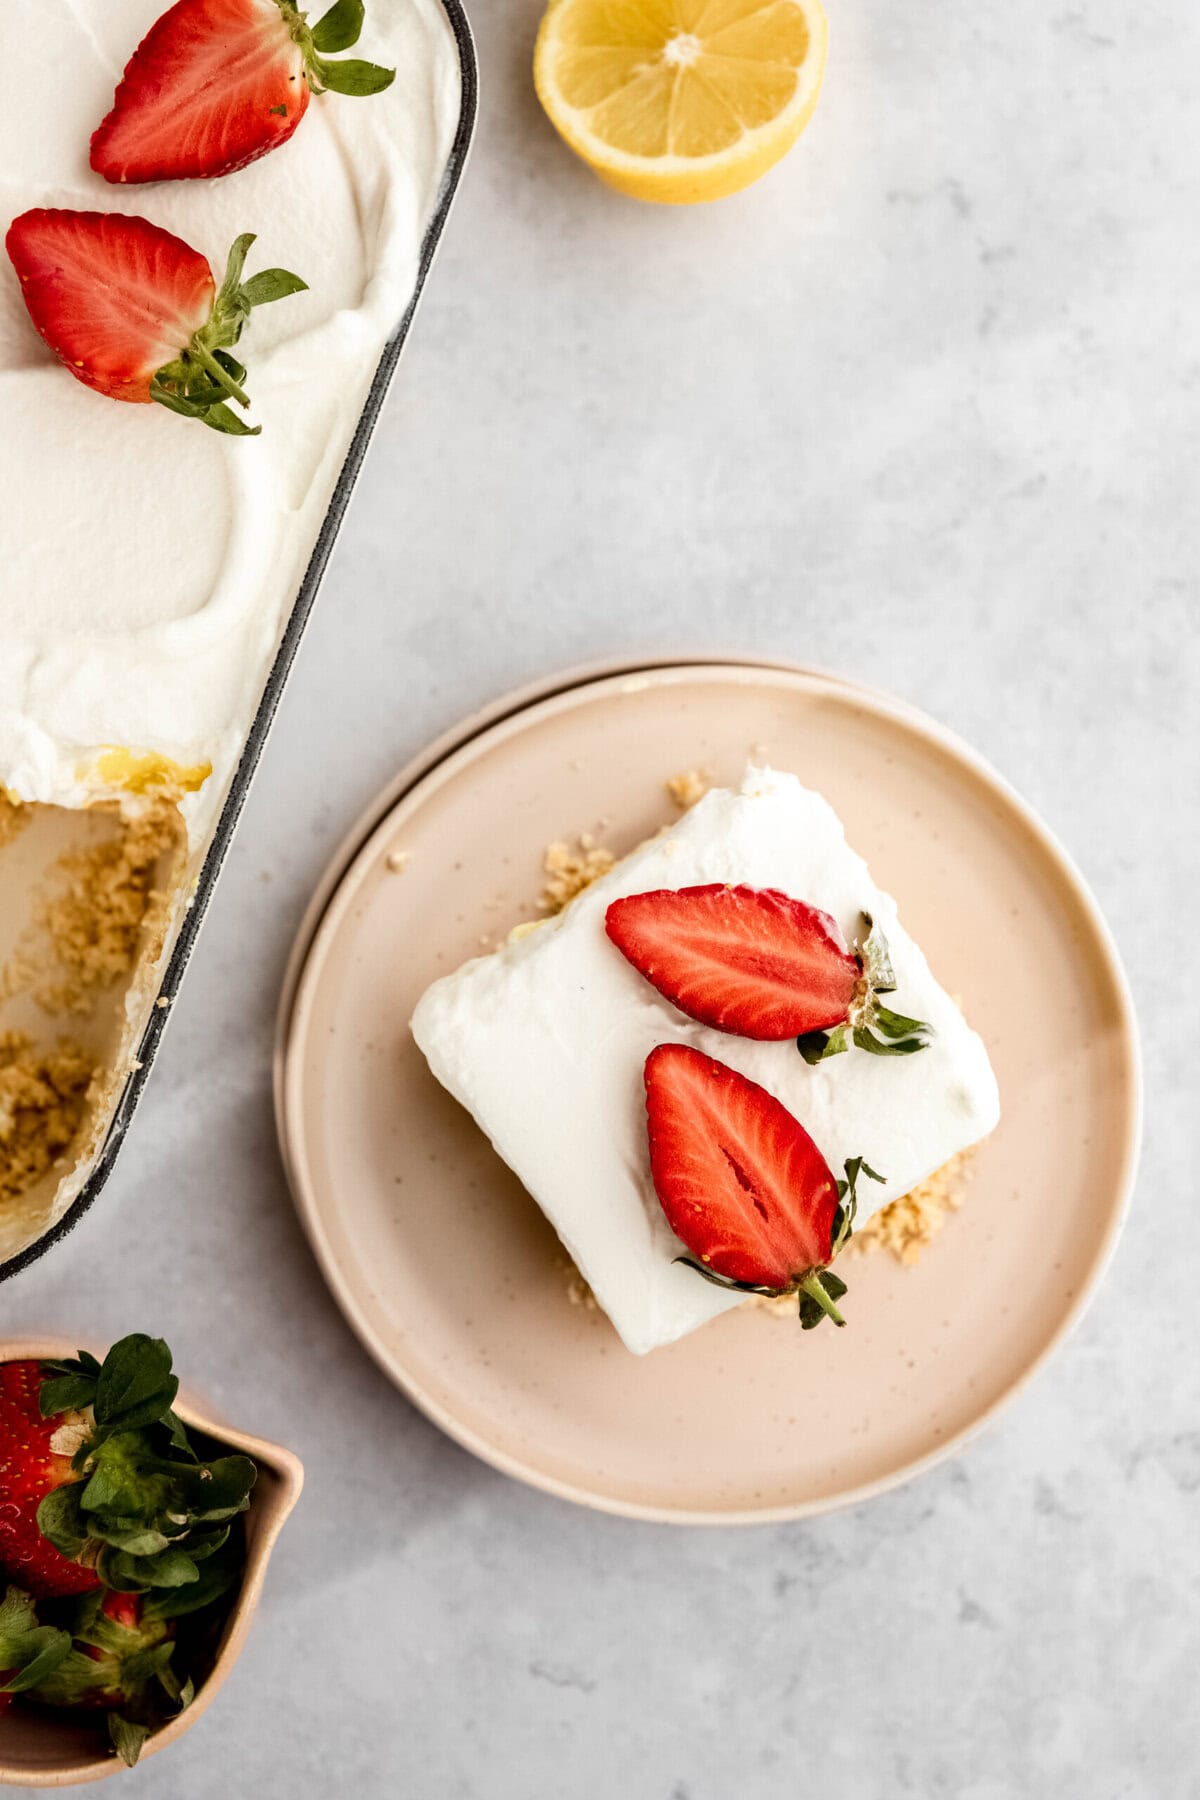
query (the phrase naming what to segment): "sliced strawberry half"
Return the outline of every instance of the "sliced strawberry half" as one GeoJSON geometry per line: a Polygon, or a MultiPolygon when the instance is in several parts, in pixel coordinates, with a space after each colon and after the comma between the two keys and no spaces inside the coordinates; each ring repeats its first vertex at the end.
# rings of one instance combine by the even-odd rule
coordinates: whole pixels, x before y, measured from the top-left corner
{"type": "Polygon", "coordinates": [[[250,405],[242,384],[247,370],[228,351],[238,340],[253,307],[305,289],[306,283],[288,271],[270,268],[242,281],[245,258],[255,236],[246,233],[234,243],[220,289],[204,256],[173,235],[140,217],[37,207],[14,219],[5,244],[33,323],[47,344],[79,381],[113,399],[136,403],[155,401],[231,435],[249,435],[260,428],[247,426],[226,404],[250,405]]]}
{"type": "Polygon", "coordinates": [[[845,1324],[836,1304],[846,1285],[827,1268],[851,1233],[856,1204],[855,1185],[859,1172],[881,1181],[860,1158],[846,1164],[846,1180],[838,1181],[801,1123],[768,1091],[728,1066],[684,1045],[664,1044],[651,1051],[644,1070],[651,1170],[655,1190],[672,1230],[692,1254],[684,1262],[718,1285],[760,1295],[798,1294],[801,1322],[807,1329],[826,1316],[845,1324]]]}
{"type": "Polygon", "coordinates": [[[758,1040],[798,1039],[808,1061],[836,1053],[822,1034],[844,1030],[836,1049],[848,1048],[848,1040],[875,1054],[899,1054],[924,1047],[924,1025],[881,1007],[877,996],[895,986],[883,936],[867,919],[862,951],[850,951],[835,920],[827,913],[775,889],[713,884],[676,890],[658,890],[617,899],[606,910],[606,931],[615,945],[666,999],[696,1021],[721,1031],[758,1040]],[[816,1034],[821,1034],[820,1056],[810,1055],[816,1034]]]}
{"type": "Polygon", "coordinates": [[[238,170],[287,141],[299,126],[312,94],[329,89],[352,95],[376,94],[391,83],[396,72],[354,58],[332,63],[327,54],[351,47],[360,35],[364,13],[363,0],[341,0],[312,28],[291,0],[179,0],[152,27],[133,54],[115,94],[113,107],[92,136],[90,166],[113,183],[216,177],[238,170]]]}
{"type": "Polygon", "coordinates": [[[785,1039],[844,1020],[862,971],[832,917],[777,890],[715,884],[638,894],[613,901],[606,913],[606,932],[623,954],[665,997],[694,1019],[723,1031],[757,1039],[785,1039]]]}

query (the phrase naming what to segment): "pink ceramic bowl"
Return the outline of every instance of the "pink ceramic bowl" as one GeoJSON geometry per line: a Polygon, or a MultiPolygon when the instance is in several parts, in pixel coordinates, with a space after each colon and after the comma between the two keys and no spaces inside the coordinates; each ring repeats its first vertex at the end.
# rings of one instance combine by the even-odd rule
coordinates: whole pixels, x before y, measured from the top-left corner
{"type": "MultiPolygon", "coordinates": [[[[302,1489],[303,1471],[300,1461],[288,1450],[226,1426],[182,1394],[174,1409],[187,1426],[212,1439],[224,1449],[252,1457],[259,1471],[245,1518],[246,1558],[241,1585],[231,1599],[211,1670],[201,1682],[191,1706],[150,1737],[142,1751],[141,1763],[176,1741],[193,1726],[215,1698],[241,1653],[260,1595],[271,1550],[302,1489]]],[[[61,1788],[97,1781],[125,1771],[125,1765],[109,1752],[102,1728],[64,1724],[62,1716],[16,1705],[0,1719],[0,1787],[61,1788]]],[[[0,1362],[33,1358],[54,1358],[76,1355],[76,1341],[46,1337],[0,1341],[0,1362]]]]}

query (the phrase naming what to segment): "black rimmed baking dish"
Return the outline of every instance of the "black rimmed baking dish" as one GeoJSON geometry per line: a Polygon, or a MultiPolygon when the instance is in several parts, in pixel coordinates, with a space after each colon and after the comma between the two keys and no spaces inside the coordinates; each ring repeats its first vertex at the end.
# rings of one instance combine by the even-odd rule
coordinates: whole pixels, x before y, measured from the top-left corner
{"type": "MultiPolygon", "coordinates": [[[[471,29],[460,0],[440,0],[457,45],[461,79],[460,113],[436,205],[424,235],[415,287],[403,316],[385,345],[302,581],[274,656],[245,745],[201,866],[191,904],[183,916],[158,989],[158,1001],[174,1001],[225,858],[368,447],[399,360],[467,158],[477,114],[478,72],[471,29]]],[[[97,1197],[112,1170],[160,1044],[172,1006],[153,1003],[129,1073],[121,1089],[87,1177],[67,1209],[33,1241],[0,1264],[0,1281],[19,1273],[72,1230],[97,1197]]]]}

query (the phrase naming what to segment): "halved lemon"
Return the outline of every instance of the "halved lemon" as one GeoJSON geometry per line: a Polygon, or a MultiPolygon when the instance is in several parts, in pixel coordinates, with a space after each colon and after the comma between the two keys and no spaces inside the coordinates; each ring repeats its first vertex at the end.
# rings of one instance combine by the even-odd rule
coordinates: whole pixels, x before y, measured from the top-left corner
{"type": "Polygon", "coordinates": [[[794,143],[815,109],[825,63],[828,29],[820,0],[551,0],[539,29],[534,62],[535,85],[542,104],[558,132],[606,183],[639,199],[667,203],[696,203],[726,196],[746,187],[773,166],[794,143]]]}

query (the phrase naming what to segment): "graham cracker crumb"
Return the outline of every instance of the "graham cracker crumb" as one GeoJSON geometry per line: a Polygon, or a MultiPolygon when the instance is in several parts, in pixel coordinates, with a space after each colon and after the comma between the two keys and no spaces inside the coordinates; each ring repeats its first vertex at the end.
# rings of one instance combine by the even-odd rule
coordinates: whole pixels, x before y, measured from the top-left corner
{"type": "Polygon", "coordinates": [[[66,1152],[80,1125],[95,1066],[86,1052],[77,1044],[64,1037],[53,1050],[36,1051],[27,1036],[11,1031],[0,1033],[0,1201],[14,1198],[36,1183],[66,1152]]]}
{"type": "Polygon", "coordinates": [[[6,789],[0,789],[0,848],[15,839],[30,821],[30,810],[6,789]]]}
{"type": "Polygon", "coordinates": [[[922,1183],[881,1210],[852,1235],[845,1249],[847,1255],[864,1254],[876,1249],[886,1250],[903,1265],[914,1265],[945,1224],[948,1218],[963,1205],[965,1185],[970,1176],[972,1152],[968,1150],[957,1154],[922,1183]]]}
{"type": "Polygon", "coordinates": [[[182,841],[182,818],[171,802],[161,802],[125,821],[119,837],[63,856],[57,866],[63,885],[43,906],[39,922],[49,937],[56,969],[34,996],[47,1012],[89,1013],[98,994],[129,973],[142,950],[156,956],[166,924],[166,896],[153,886],[160,859],[182,841]],[[147,942],[157,928],[159,943],[147,942]]]}
{"type": "Polygon", "coordinates": [[[560,913],[576,896],[615,866],[616,858],[610,849],[596,843],[590,834],[582,834],[573,848],[564,840],[550,844],[544,854],[543,869],[545,878],[538,905],[545,911],[552,914],[560,913]]]}
{"type": "Polygon", "coordinates": [[[589,1312],[598,1312],[599,1306],[592,1290],[572,1259],[564,1253],[558,1259],[559,1266],[563,1273],[566,1292],[569,1303],[573,1306],[589,1312]]]}
{"type": "Polygon", "coordinates": [[[664,785],[670,799],[680,811],[687,811],[708,793],[713,786],[714,778],[708,769],[691,768],[668,778],[664,785]]]}

